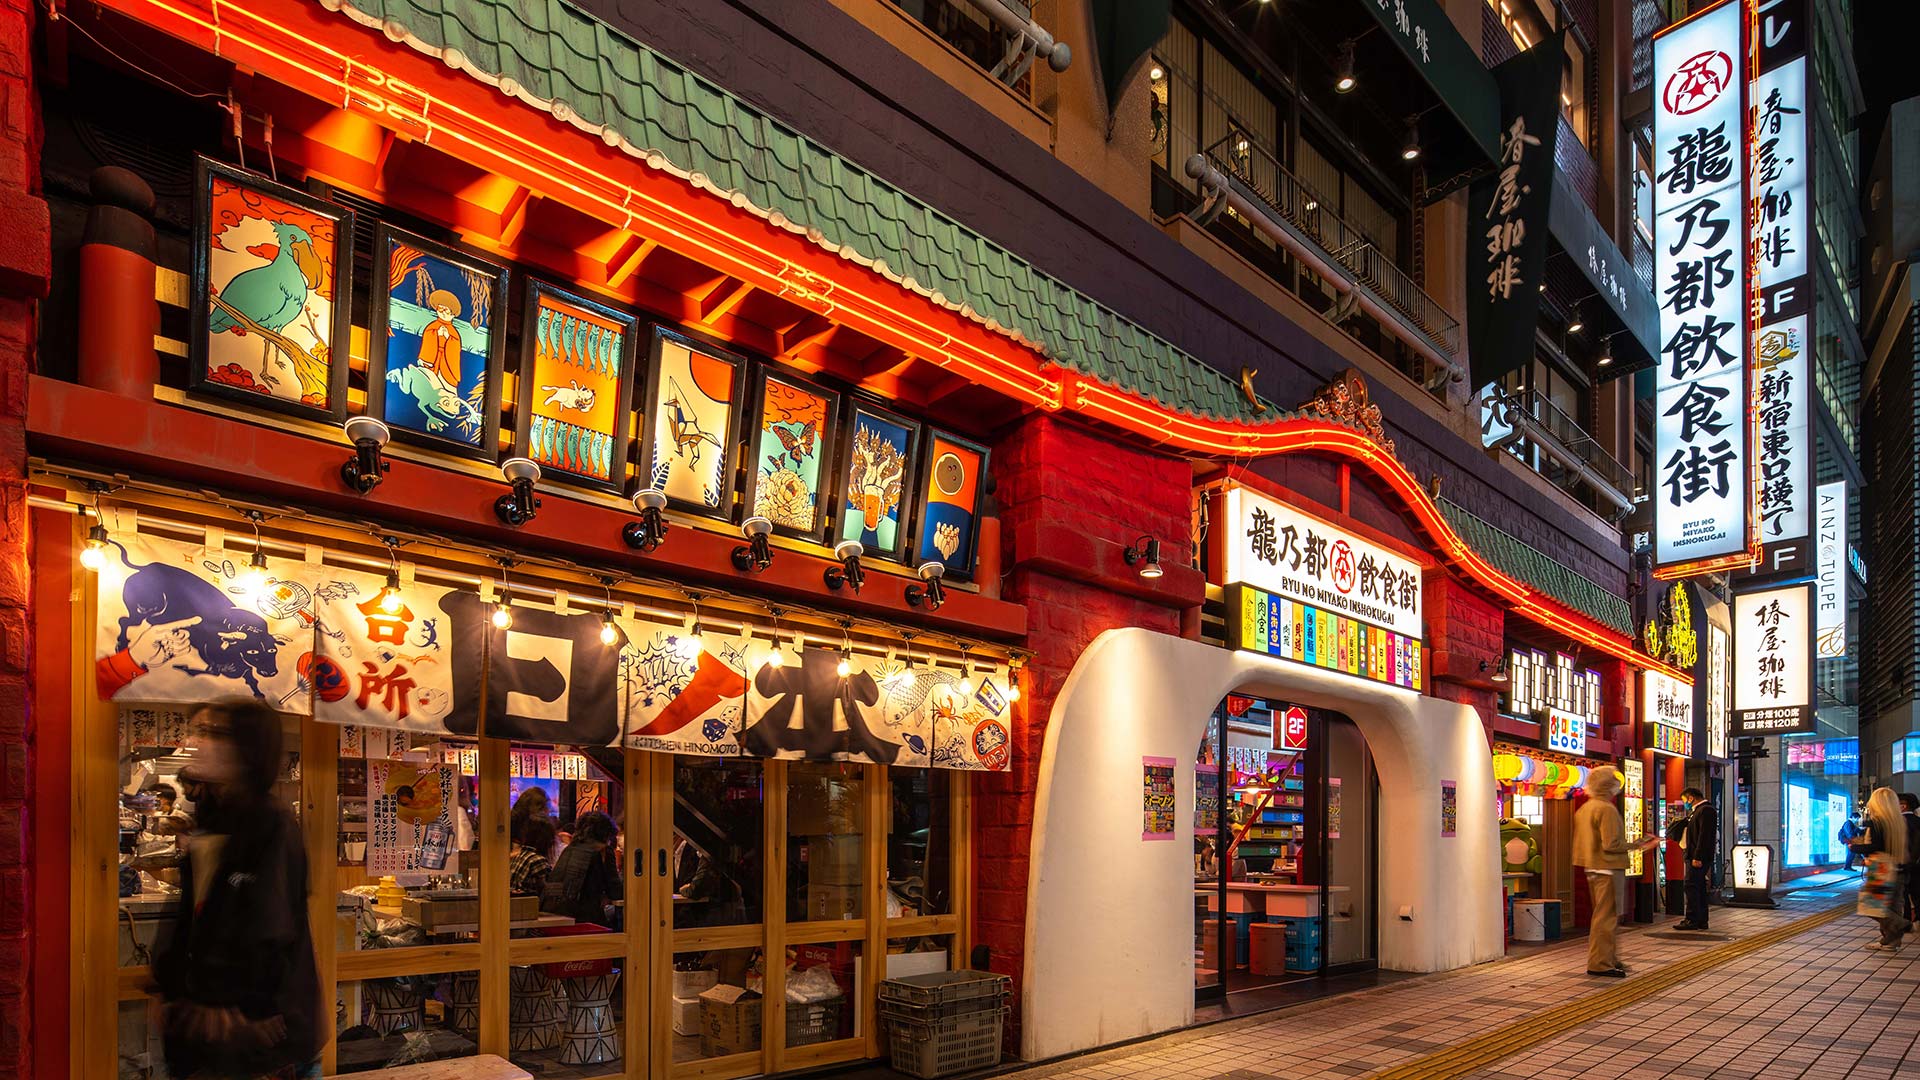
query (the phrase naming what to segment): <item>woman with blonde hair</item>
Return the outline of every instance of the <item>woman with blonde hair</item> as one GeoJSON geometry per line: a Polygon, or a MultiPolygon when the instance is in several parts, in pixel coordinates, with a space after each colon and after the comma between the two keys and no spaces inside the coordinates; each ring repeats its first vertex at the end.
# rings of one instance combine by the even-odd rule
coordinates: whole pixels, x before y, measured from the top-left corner
{"type": "Polygon", "coordinates": [[[1849,846],[1867,857],[1867,868],[1860,895],[1859,912],[1876,918],[1880,926],[1880,941],[1869,944],[1869,948],[1899,950],[1904,935],[1912,926],[1904,916],[1904,903],[1898,866],[1908,853],[1907,824],[1896,794],[1889,788],[1881,787],[1874,790],[1868,800],[1864,816],[1865,832],[1849,846]]]}

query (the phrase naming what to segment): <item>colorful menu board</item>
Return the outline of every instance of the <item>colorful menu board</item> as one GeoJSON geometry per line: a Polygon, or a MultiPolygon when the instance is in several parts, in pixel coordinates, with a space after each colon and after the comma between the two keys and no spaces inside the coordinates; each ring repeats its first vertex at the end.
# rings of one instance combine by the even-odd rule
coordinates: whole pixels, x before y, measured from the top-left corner
{"type": "Polygon", "coordinates": [[[1227,591],[1229,646],[1337,671],[1378,682],[1415,690],[1422,690],[1422,641],[1320,608],[1290,600],[1247,585],[1229,585],[1227,591]]]}

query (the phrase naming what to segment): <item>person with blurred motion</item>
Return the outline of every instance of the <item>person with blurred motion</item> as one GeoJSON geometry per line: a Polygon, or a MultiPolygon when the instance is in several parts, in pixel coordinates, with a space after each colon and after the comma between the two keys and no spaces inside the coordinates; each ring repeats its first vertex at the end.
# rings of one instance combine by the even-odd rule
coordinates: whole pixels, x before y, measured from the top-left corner
{"type": "Polygon", "coordinates": [[[1862,857],[1866,864],[1857,911],[1876,919],[1880,928],[1879,940],[1869,944],[1869,948],[1899,950],[1904,935],[1912,926],[1906,917],[1899,865],[1908,855],[1907,820],[1893,791],[1882,786],[1872,792],[1863,815],[1863,831],[1850,845],[1851,850],[1862,857]]]}
{"type": "Polygon", "coordinates": [[[179,918],[156,953],[152,971],[162,1000],[161,1028],[168,1073],[181,1080],[299,1080],[319,1076],[321,997],[307,915],[308,873],[299,825],[272,792],[283,763],[280,717],[261,702],[251,699],[211,704],[195,715],[191,760],[179,777],[196,809],[196,826],[186,839],[179,918]]]}

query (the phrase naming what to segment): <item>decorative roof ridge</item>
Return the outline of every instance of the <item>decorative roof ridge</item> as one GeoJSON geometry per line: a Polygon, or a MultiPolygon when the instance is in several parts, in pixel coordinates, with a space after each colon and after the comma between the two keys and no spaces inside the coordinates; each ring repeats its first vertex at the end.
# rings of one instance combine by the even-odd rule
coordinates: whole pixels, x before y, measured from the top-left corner
{"type": "MultiPolygon", "coordinates": [[[[1185,375],[1215,384],[1214,404],[1229,401],[1245,403],[1234,409],[1208,408],[1203,401],[1170,401],[1151,386],[1123,385],[1090,366],[1077,365],[1051,344],[1030,335],[1027,328],[1009,325],[980,311],[966,299],[952,297],[888,266],[884,256],[871,256],[847,242],[835,243],[818,227],[795,221],[779,209],[759,206],[746,192],[721,186],[705,174],[675,162],[661,149],[636,145],[613,123],[593,123],[565,99],[541,97],[513,78],[485,70],[458,48],[432,43],[399,18],[382,17],[346,0],[317,0],[323,9],[337,13],[466,74],[597,138],[651,168],[672,175],[811,242],[1074,372],[1077,377],[1141,396],[1200,419],[1230,419],[1259,428],[1291,415],[1267,402],[1247,401],[1236,380],[1043,270],[922,199],[855,164],[877,186],[991,245],[999,256],[1091,309],[1096,318],[1132,331],[1148,354],[1164,352],[1166,359],[1187,368],[1185,375]]],[[[830,148],[654,48],[617,29],[570,0],[548,0],[552,6],[569,9],[609,36],[672,66],[769,124],[850,164],[855,160],[830,148]]]]}
{"type": "Polygon", "coordinates": [[[1632,638],[1634,630],[1630,604],[1607,588],[1444,496],[1436,496],[1434,502],[1462,534],[1477,531],[1479,535],[1461,537],[1484,557],[1508,573],[1543,592],[1560,603],[1632,638]]]}

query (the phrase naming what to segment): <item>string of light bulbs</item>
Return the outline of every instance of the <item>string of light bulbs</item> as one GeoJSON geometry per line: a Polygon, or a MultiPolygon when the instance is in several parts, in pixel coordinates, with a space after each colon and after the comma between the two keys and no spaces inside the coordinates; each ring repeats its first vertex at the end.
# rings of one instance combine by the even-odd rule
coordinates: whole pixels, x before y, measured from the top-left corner
{"type": "MultiPolygon", "coordinates": [[[[701,614],[700,602],[711,597],[672,582],[648,577],[617,577],[570,562],[511,558],[444,536],[403,537],[363,524],[364,531],[385,549],[386,560],[375,560],[332,549],[324,551],[328,563],[384,572],[386,580],[376,600],[383,612],[393,614],[404,605],[404,573],[397,549],[407,542],[426,543],[449,551],[485,557],[500,566],[498,581],[434,565],[430,577],[453,587],[475,587],[492,607],[491,623],[502,630],[512,627],[512,594],[559,600],[567,595],[559,590],[512,581],[510,568],[535,563],[554,572],[590,575],[603,586],[601,642],[611,647],[621,640],[614,613],[680,619],[681,611],[633,603],[613,595],[615,583],[684,595],[689,603],[685,632],[677,637],[680,647],[698,656],[703,628],[740,634],[751,652],[756,622],[742,612],[737,622],[701,614]]],[[[269,551],[299,557],[313,546],[276,541],[263,534],[261,525],[281,517],[312,517],[300,511],[270,517],[260,509],[206,492],[185,493],[162,486],[103,481],[80,472],[65,473],[47,470],[46,476],[80,480],[91,492],[90,504],[31,495],[30,505],[93,518],[79,559],[83,566],[96,574],[111,565],[111,538],[104,513],[122,507],[102,505],[102,497],[116,490],[138,489],[178,499],[191,499],[235,514],[247,521],[255,533],[244,581],[258,581],[260,589],[270,584],[269,551]]],[[[796,614],[839,626],[842,675],[850,673],[854,653],[895,657],[894,647],[853,641],[856,626],[867,637],[902,637],[908,644],[905,663],[887,676],[910,678],[913,639],[922,633],[806,608],[768,606],[765,630],[769,644],[761,660],[774,668],[785,665],[780,620],[796,614]]],[[[956,665],[969,692],[973,682],[974,651],[996,652],[993,647],[949,636],[954,652],[938,656],[932,647],[923,651],[927,669],[956,665]]],[[[138,515],[135,527],[204,538],[218,531],[205,523],[172,519],[141,511],[137,505],[124,506],[138,515]]],[[[1006,649],[1005,660],[1013,674],[1007,697],[1019,700],[1018,674],[1028,659],[1022,650],[1006,649]]],[[[794,649],[833,644],[833,640],[795,628],[790,638],[794,649]]],[[[751,597],[728,597],[733,603],[752,604],[751,597]]],[[[319,517],[320,521],[347,529],[346,524],[319,517]]]]}

